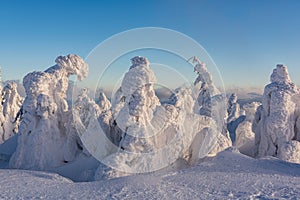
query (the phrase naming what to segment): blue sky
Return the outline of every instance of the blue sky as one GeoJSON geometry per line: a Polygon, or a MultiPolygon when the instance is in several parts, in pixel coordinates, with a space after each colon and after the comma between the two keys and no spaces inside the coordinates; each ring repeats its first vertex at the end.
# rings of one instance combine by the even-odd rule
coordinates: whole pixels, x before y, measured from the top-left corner
{"type": "Polygon", "coordinates": [[[86,57],[92,49],[104,40],[113,35],[129,29],[141,27],[162,27],[172,29],[183,33],[193,38],[205,48],[218,66],[226,86],[253,87],[262,86],[268,82],[270,73],[277,63],[283,63],[288,65],[290,74],[295,83],[300,84],[300,55],[300,1],[261,0],[255,1],[226,0],[220,1],[183,1],[174,0],[160,1],[156,0],[146,1],[81,1],[75,0],[71,1],[0,1],[0,63],[3,74],[3,79],[21,79],[26,73],[36,70],[43,70],[54,64],[54,59],[59,55],[73,53],[86,57]]]}

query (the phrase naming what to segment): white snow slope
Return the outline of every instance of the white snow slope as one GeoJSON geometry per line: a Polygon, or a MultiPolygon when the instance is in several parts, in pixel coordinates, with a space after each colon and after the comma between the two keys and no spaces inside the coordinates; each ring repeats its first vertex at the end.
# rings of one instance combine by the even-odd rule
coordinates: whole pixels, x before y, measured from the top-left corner
{"type": "Polygon", "coordinates": [[[254,159],[241,154],[234,149],[229,149],[220,153],[209,161],[203,162],[195,166],[179,171],[159,172],[131,176],[112,179],[103,181],[75,183],[56,174],[41,172],[17,170],[0,170],[0,199],[107,199],[296,199],[300,198],[300,165],[286,162],[272,157],[261,159],[254,159]]]}

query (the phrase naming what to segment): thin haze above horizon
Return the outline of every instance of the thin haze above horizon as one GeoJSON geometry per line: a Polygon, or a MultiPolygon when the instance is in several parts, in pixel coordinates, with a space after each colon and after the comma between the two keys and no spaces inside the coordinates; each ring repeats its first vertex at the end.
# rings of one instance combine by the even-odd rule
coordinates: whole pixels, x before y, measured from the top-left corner
{"type": "MultiPolygon", "coordinates": [[[[204,47],[217,65],[226,87],[262,87],[269,82],[269,75],[277,63],[287,64],[292,80],[300,86],[300,81],[298,77],[300,60],[300,42],[298,38],[300,34],[300,2],[295,0],[283,1],[278,0],[272,1],[267,0],[243,1],[236,0],[222,1],[169,1],[160,1],[156,0],[150,1],[73,1],[69,0],[61,1],[56,0],[50,1],[0,1],[0,63],[4,80],[21,79],[30,71],[43,70],[54,64],[56,56],[72,53],[77,54],[84,58],[101,42],[113,35],[130,29],[144,27],[161,27],[175,30],[183,33],[191,37],[204,47]]],[[[131,62],[123,64],[129,67],[131,62]]]]}

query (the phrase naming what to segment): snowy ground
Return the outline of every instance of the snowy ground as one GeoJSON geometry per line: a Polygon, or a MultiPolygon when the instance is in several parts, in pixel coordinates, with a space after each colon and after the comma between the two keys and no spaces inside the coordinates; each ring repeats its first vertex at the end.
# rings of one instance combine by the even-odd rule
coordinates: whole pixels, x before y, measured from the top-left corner
{"type": "Polygon", "coordinates": [[[195,166],[179,171],[163,172],[159,172],[112,179],[107,181],[89,182],[81,182],[75,183],[58,175],[44,172],[39,172],[16,170],[0,170],[0,199],[30,199],[34,198],[41,199],[126,199],[238,199],[296,199],[300,198],[300,165],[284,162],[275,158],[253,159],[231,150],[226,150],[211,160],[203,162],[195,166]]]}

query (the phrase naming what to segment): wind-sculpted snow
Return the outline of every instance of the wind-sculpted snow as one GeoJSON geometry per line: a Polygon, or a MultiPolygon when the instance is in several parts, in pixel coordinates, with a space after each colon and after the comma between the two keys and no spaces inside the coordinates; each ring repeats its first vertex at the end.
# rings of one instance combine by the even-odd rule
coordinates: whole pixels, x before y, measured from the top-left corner
{"type": "Polygon", "coordinates": [[[19,130],[18,146],[10,161],[10,166],[13,168],[38,169],[49,169],[63,164],[64,160],[64,146],[68,137],[66,127],[68,120],[69,111],[66,99],[66,93],[68,86],[68,77],[71,75],[77,75],[78,79],[86,78],[88,71],[87,65],[79,56],[70,54],[66,56],[59,56],[55,61],[57,64],[43,72],[33,72],[26,75],[23,80],[23,84],[26,92],[26,96],[21,111],[22,119],[19,130]]]}
{"type": "Polygon", "coordinates": [[[12,82],[7,82],[3,89],[2,88],[2,92],[0,115],[1,126],[0,129],[0,143],[2,143],[14,135],[17,134],[19,125],[20,122],[18,117],[17,116],[21,106],[23,99],[18,93],[17,90],[17,85],[16,83],[11,81],[12,82]]]}
{"type": "Polygon", "coordinates": [[[293,99],[294,95],[299,95],[299,91],[295,84],[291,82],[286,66],[282,65],[277,65],[271,76],[271,83],[266,86],[263,95],[262,105],[257,109],[253,126],[253,129],[255,133],[256,155],[259,157],[266,156],[274,156],[289,160],[290,157],[300,157],[299,151],[292,151],[297,155],[290,155],[291,153],[290,149],[297,149],[298,147],[296,139],[299,134],[300,128],[297,122],[299,117],[297,106],[293,99]]]}

